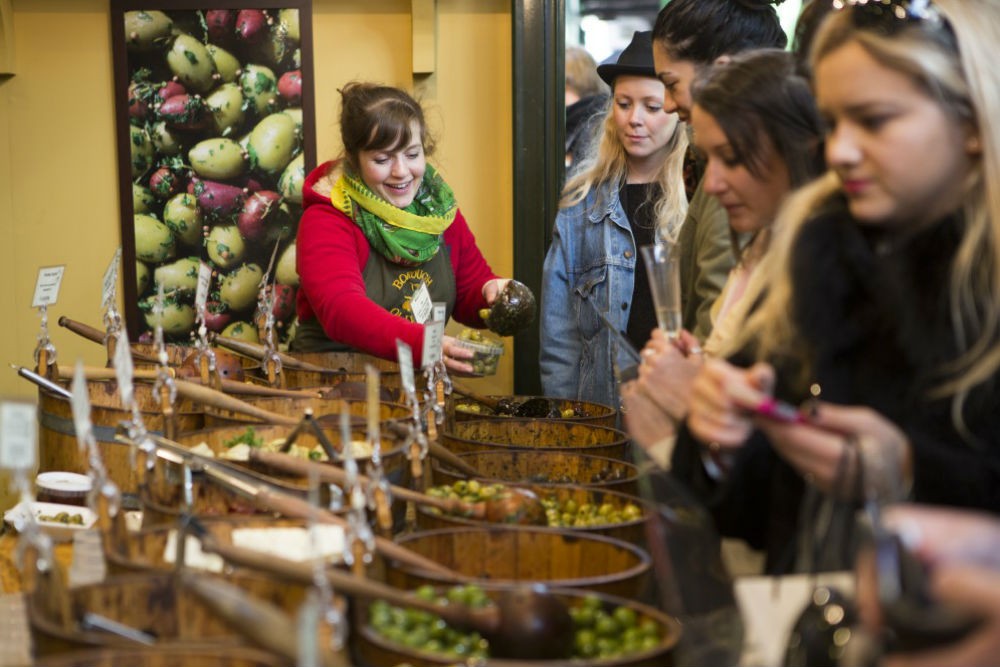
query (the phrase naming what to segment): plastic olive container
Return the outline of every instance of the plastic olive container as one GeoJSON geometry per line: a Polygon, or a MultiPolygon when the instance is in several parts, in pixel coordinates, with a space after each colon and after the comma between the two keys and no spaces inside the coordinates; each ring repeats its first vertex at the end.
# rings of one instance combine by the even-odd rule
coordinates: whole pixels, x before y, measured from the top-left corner
{"type": "Polygon", "coordinates": [[[472,350],[475,355],[469,361],[473,368],[473,374],[477,376],[491,376],[496,374],[499,360],[504,351],[502,342],[492,340],[480,334],[482,340],[469,340],[459,337],[455,342],[462,347],[472,350]]]}

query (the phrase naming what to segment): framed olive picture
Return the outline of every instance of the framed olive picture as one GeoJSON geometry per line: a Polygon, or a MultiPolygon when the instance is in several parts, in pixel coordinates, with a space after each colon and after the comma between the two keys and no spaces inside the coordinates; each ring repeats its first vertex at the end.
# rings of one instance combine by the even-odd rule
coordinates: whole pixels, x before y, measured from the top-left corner
{"type": "Polygon", "coordinates": [[[214,2],[111,0],[123,265],[123,311],[132,338],[147,338],[154,324],[153,300],[162,284],[166,299],[161,321],[167,338],[180,344],[191,340],[196,327],[194,302],[200,261],[212,267],[206,317],[208,330],[257,341],[257,298],[265,272],[273,289],[273,312],[279,337],[286,339],[294,316],[298,278],[295,272],[295,231],[301,211],[303,177],[316,163],[310,0],[214,2]]]}

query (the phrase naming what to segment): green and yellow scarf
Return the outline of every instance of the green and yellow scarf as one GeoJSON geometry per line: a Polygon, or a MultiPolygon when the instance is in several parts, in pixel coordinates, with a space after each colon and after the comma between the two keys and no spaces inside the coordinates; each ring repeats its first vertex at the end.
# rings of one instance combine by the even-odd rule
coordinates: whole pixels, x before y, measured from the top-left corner
{"type": "Polygon", "coordinates": [[[350,217],[359,226],[372,248],[392,262],[406,266],[420,265],[430,259],[437,253],[444,232],[454,220],[457,210],[457,204],[452,190],[432,167],[428,165],[417,193],[412,203],[403,210],[386,201],[370,190],[361,178],[345,170],[333,186],[330,197],[333,206],[350,217]]]}

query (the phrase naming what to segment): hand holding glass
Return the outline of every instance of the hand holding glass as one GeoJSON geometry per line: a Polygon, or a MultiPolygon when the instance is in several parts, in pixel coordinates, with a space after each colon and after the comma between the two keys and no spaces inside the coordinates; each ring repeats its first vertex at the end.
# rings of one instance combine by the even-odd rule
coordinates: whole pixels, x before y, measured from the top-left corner
{"type": "Polygon", "coordinates": [[[672,340],[678,337],[682,328],[679,264],[677,243],[662,242],[640,247],[646,270],[659,328],[672,340]]]}

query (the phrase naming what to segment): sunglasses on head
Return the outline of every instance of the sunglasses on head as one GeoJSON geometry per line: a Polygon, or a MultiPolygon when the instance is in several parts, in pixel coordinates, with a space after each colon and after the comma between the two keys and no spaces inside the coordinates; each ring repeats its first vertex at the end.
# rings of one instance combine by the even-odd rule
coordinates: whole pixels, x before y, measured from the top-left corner
{"type": "Polygon", "coordinates": [[[936,33],[941,32],[952,47],[957,47],[957,41],[950,25],[945,17],[931,0],[833,0],[833,10],[851,10],[852,21],[856,27],[876,31],[888,36],[894,35],[904,28],[917,25],[936,33]]]}

